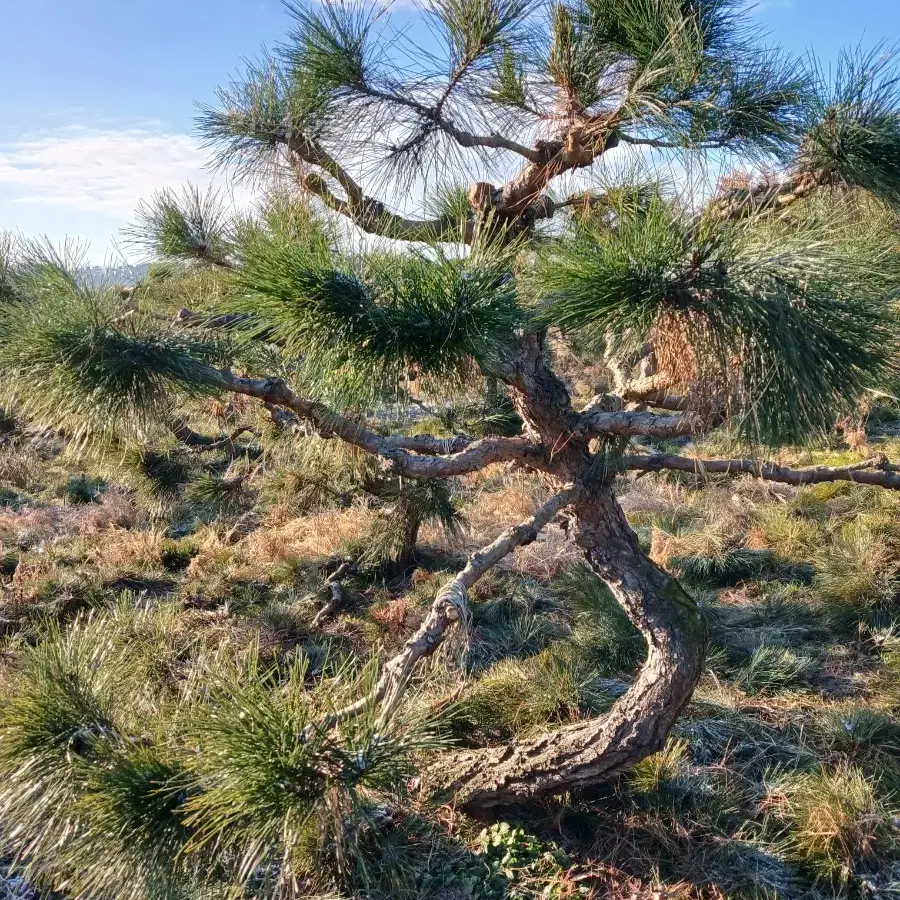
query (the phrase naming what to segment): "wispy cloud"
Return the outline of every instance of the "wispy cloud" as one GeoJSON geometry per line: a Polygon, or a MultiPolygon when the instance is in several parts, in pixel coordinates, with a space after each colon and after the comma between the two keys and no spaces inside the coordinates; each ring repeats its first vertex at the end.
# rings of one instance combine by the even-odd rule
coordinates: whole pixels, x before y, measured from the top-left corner
{"type": "MultiPolygon", "coordinates": [[[[168,130],[154,123],[118,126],[105,122],[95,127],[77,125],[57,128],[9,142],[0,142],[0,226],[29,235],[45,234],[58,243],[69,236],[89,241],[91,259],[98,262],[122,249],[117,241],[122,228],[132,221],[138,203],[160,189],[178,187],[189,181],[204,187],[214,182],[218,188],[227,186],[207,169],[208,153],[193,136],[168,130]]],[[[240,190],[234,199],[242,207],[251,199],[247,190],[240,190]]]]}
{"type": "Polygon", "coordinates": [[[70,127],[37,137],[0,145],[0,191],[7,200],[19,204],[37,204],[105,214],[117,218],[130,216],[139,200],[161,188],[180,184],[187,180],[209,183],[210,173],[203,168],[208,155],[191,136],[135,127],[119,130],[70,127]]]}

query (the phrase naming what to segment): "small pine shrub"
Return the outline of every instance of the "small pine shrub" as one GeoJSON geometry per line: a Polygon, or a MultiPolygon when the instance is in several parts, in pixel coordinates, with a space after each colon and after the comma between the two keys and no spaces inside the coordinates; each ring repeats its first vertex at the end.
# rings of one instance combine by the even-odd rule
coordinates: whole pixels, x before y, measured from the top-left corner
{"type": "Polygon", "coordinates": [[[200,477],[190,483],[185,490],[184,499],[188,503],[207,507],[212,510],[224,512],[234,509],[246,496],[246,487],[243,477],[228,478],[209,473],[203,473],[200,477]]]}
{"type": "Polygon", "coordinates": [[[850,764],[841,764],[831,772],[822,769],[813,772],[784,775],[774,783],[770,797],[779,818],[785,825],[784,848],[790,855],[807,865],[816,875],[843,884],[900,859],[900,845],[892,819],[896,814],[878,794],[877,786],[871,776],[850,764]]]}
{"type": "Polygon", "coordinates": [[[854,521],[842,527],[829,546],[823,548],[817,553],[815,587],[825,605],[829,620],[834,627],[847,631],[857,630],[860,622],[872,621],[881,611],[889,616],[900,588],[900,568],[896,546],[882,535],[875,533],[864,522],[854,521]]]}
{"type": "Polygon", "coordinates": [[[425,524],[434,524],[442,528],[447,537],[451,539],[461,534],[465,521],[454,500],[452,484],[446,479],[401,479],[395,482],[371,483],[367,489],[387,505],[380,512],[369,532],[347,549],[347,555],[355,559],[360,568],[371,570],[400,567],[406,569],[412,567],[420,527],[425,524]]]}
{"type": "Polygon", "coordinates": [[[372,692],[379,664],[377,658],[363,668],[348,663],[314,670],[302,652],[280,666],[264,668],[253,650],[239,658],[205,652],[196,644],[182,645],[179,657],[183,666],[177,695],[167,694],[171,674],[152,665],[163,657],[174,663],[179,632],[172,614],[137,608],[132,601],[121,603],[108,615],[79,618],[69,629],[51,625],[38,645],[22,647],[15,661],[15,677],[4,683],[0,717],[0,817],[20,867],[30,879],[62,889],[73,898],[145,898],[256,893],[269,896],[334,889],[342,885],[367,883],[390,809],[401,802],[403,787],[416,772],[415,757],[443,746],[435,720],[413,711],[422,705],[416,697],[388,721],[380,721],[372,692]],[[334,710],[364,696],[371,705],[361,716],[330,728],[325,719],[334,710]]]}
{"type": "Polygon", "coordinates": [[[121,466],[138,491],[154,499],[172,498],[178,495],[191,476],[191,466],[183,451],[175,449],[163,451],[141,448],[131,448],[123,454],[121,466]]]}
{"type": "Polygon", "coordinates": [[[68,505],[82,505],[98,501],[105,487],[104,483],[85,474],[81,474],[72,477],[58,489],[57,496],[68,505]]]}
{"type": "Polygon", "coordinates": [[[757,520],[756,529],[765,546],[779,553],[783,558],[801,562],[809,560],[821,546],[823,540],[819,521],[796,515],[789,509],[782,505],[767,505],[760,508],[756,515],[757,520]]]}
{"type": "Polygon", "coordinates": [[[491,599],[472,605],[472,631],[469,656],[469,667],[472,672],[476,672],[500,660],[510,657],[524,657],[536,655],[548,647],[554,640],[562,637],[566,633],[560,622],[548,611],[537,612],[532,609],[530,603],[520,596],[514,595],[491,599]]]}
{"type": "Polygon", "coordinates": [[[711,588],[720,588],[738,585],[744,582],[758,580],[776,580],[809,582],[812,578],[811,567],[795,564],[788,564],[778,558],[773,551],[742,548],[736,548],[715,554],[690,556],[672,559],[671,565],[683,580],[693,585],[711,588]]]}
{"type": "Polygon", "coordinates": [[[777,694],[799,689],[805,686],[817,668],[815,661],[810,657],[795,653],[787,648],[762,644],[754,649],[747,661],[737,672],[736,683],[746,691],[759,694],[777,694]]]}

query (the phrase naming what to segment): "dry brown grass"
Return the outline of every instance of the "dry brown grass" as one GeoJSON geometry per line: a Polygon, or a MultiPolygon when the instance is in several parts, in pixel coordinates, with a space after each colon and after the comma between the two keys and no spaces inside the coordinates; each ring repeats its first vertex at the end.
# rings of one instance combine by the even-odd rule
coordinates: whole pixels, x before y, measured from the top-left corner
{"type": "Polygon", "coordinates": [[[551,525],[543,530],[536,541],[517,550],[514,555],[507,560],[507,567],[527,576],[540,580],[549,580],[581,559],[581,554],[568,538],[561,528],[551,525]]]}
{"type": "Polygon", "coordinates": [[[111,570],[159,567],[162,563],[163,552],[166,545],[166,540],[162,532],[155,530],[132,530],[114,526],[103,534],[103,539],[93,544],[87,552],[87,559],[101,570],[111,570]]]}
{"type": "Polygon", "coordinates": [[[132,528],[139,521],[139,514],[131,499],[117,488],[108,488],[103,494],[99,503],[91,503],[75,509],[75,529],[82,535],[98,534],[112,527],[123,529],[132,528]]]}
{"type": "Polygon", "coordinates": [[[98,535],[111,528],[126,529],[133,527],[138,519],[138,513],[130,499],[122,492],[112,487],[104,492],[99,502],[73,507],[57,505],[42,507],[24,507],[18,510],[0,509],[0,548],[21,545],[37,546],[50,543],[59,537],[75,533],[85,536],[98,535]]]}
{"type": "Polygon", "coordinates": [[[335,556],[348,542],[361,539],[371,525],[374,513],[367,505],[357,505],[347,509],[329,510],[284,520],[266,521],[236,542],[231,542],[227,534],[212,528],[207,529],[196,536],[198,551],[185,572],[189,579],[201,579],[217,574],[241,580],[267,580],[273,567],[281,563],[298,560],[307,561],[323,560],[335,556]]]}
{"type": "Polygon", "coordinates": [[[405,630],[412,608],[406,597],[401,597],[377,604],[370,609],[369,617],[379,624],[388,634],[396,635],[405,630]]]}
{"type": "Polygon", "coordinates": [[[723,538],[722,534],[712,530],[706,531],[696,531],[684,536],[674,535],[654,526],[651,535],[651,546],[649,556],[658,565],[665,567],[676,557],[698,555],[712,555],[720,552],[723,546],[723,538]]]}
{"type": "Polygon", "coordinates": [[[39,508],[25,508],[18,510],[0,509],[0,546],[7,548],[19,545],[39,545],[51,541],[63,531],[63,507],[39,508]]]}
{"type": "Polygon", "coordinates": [[[540,495],[533,479],[526,480],[510,479],[496,490],[478,489],[463,510],[468,524],[468,542],[474,547],[490,543],[506,529],[527,519],[535,512],[540,495]]]}
{"type": "Polygon", "coordinates": [[[7,483],[21,489],[28,489],[37,483],[40,472],[40,466],[37,458],[32,454],[15,447],[5,447],[0,450],[0,482],[7,483]]]}
{"type": "Polygon", "coordinates": [[[635,487],[618,497],[619,502],[626,514],[630,515],[640,513],[659,513],[668,512],[676,508],[681,503],[684,490],[681,486],[670,482],[660,481],[653,485],[647,484],[635,487]]]}

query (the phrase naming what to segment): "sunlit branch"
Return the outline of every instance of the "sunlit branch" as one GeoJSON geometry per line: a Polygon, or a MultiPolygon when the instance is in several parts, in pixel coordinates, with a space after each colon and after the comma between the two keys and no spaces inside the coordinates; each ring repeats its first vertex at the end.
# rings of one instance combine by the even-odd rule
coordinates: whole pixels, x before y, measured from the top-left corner
{"type": "Polygon", "coordinates": [[[701,423],[695,417],[659,415],[649,412],[617,411],[619,412],[592,411],[582,414],[584,432],[600,435],[639,436],[657,438],[667,438],[692,435],[701,430],[701,423]]]}
{"type": "MultiPolygon", "coordinates": [[[[396,706],[417,664],[423,659],[431,656],[444,642],[448,629],[468,615],[467,593],[478,580],[515,549],[533,542],[544,527],[572,502],[575,491],[569,487],[551,498],[529,519],[504,531],[495,541],[472,554],[463,569],[440,590],[416,633],[410,637],[401,651],[386,664],[375,690],[375,699],[383,701],[383,716],[388,716],[396,706]]],[[[366,698],[337,712],[330,717],[330,725],[358,715],[370,705],[372,698],[366,698]]]]}
{"type": "Polygon", "coordinates": [[[741,475],[750,474],[763,480],[800,486],[825,482],[845,481],[900,490],[900,466],[889,463],[885,457],[881,456],[843,467],[830,467],[822,466],[794,469],[769,462],[760,462],[749,459],[725,459],[705,460],[666,454],[656,454],[648,456],[624,456],[621,461],[623,469],[653,472],[670,470],[694,473],[700,476],[707,474],[741,475]]]}
{"type": "MultiPolygon", "coordinates": [[[[438,440],[427,436],[409,438],[401,436],[383,436],[316,401],[298,396],[281,379],[256,379],[235,375],[231,372],[210,367],[203,372],[204,381],[212,387],[260,399],[268,406],[283,407],[294,413],[298,419],[309,422],[322,437],[336,437],[373,455],[388,461],[398,474],[416,478],[435,478],[456,476],[479,470],[495,462],[514,461],[540,466],[543,462],[543,453],[539,447],[522,438],[487,438],[466,444],[462,450],[444,455],[417,455],[409,448],[427,448],[425,452],[432,453],[439,447],[438,440]]],[[[461,445],[451,440],[450,449],[461,445]]]]}
{"type": "Polygon", "coordinates": [[[278,141],[287,147],[296,162],[297,176],[302,187],[319,197],[329,208],[352,221],[366,232],[396,239],[413,241],[452,240],[463,242],[470,242],[474,234],[473,228],[444,217],[423,220],[406,218],[388,210],[384,203],[366,194],[356,180],[317,142],[300,133],[279,136],[278,141]],[[345,193],[345,198],[338,196],[321,176],[306,169],[306,165],[316,166],[337,182],[345,193]]]}

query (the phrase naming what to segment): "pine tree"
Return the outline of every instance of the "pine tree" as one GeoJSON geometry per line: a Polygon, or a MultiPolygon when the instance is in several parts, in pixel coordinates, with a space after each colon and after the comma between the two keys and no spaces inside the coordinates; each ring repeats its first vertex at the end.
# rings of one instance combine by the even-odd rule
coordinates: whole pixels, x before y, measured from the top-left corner
{"type": "Polygon", "coordinates": [[[255,63],[200,116],[200,128],[221,164],[271,191],[258,215],[232,218],[214,195],[162,193],[142,206],[134,234],[164,263],[141,288],[146,299],[173,274],[218,286],[193,292],[215,302],[180,315],[175,327],[147,302],[123,313],[121,296],[85,286],[46,247],[33,247],[0,268],[2,389],[22,413],[85,435],[126,431],[143,438],[173,423],[171,410],[189,395],[241,396],[265,406],[279,426],[298,436],[311,430],[378,458],[394,478],[443,480],[507,462],[537,473],[551,496],[535,515],[478,552],[439,593],[418,632],[384,668],[366,699],[333,712],[335,729],[380,702],[382,720],[397,706],[419,662],[434,653],[467,614],[466,592],[485,572],[558,519],[596,577],[605,583],[647,642],[641,673],[608,714],[507,746],[445,755],[429,777],[471,813],[598,784],[660,749],[701,675],[707,636],[696,600],[642,551],[615,497],[616,478],[627,471],[741,474],[798,485],[839,479],[900,490],[900,469],[881,459],[842,468],[791,469],[760,461],[758,452],[814,438],[857,409],[869,390],[896,377],[898,337],[893,299],[900,284],[895,211],[900,202],[900,76],[888,51],[845,54],[833,76],[763,45],[737,0],[605,0],[544,4],[519,0],[434,0],[423,12],[440,47],[413,47],[381,6],[357,3],[287,4],[295,25],[284,46],[255,63]],[[488,379],[492,397],[508,397],[523,425],[514,436],[385,434],[381,410],[403,404],[411,376],[435,402],[488,379]],[[568,342],[615,372],[615,387],[577,409],[555,365],[552,342],[568,342]],[[717,427],[754,452],[744,459],[700,459],[638,449],[638,441],[702,436],[717,427]],[[745,167],[706,195],[688,189],[689,173],[704,164],[716,171],[745,167]],[[421,180],[432,186],[422,219],[409,212],[421,180]],[[645,161],[641,170],[608,164],[625,153],[645,161]]]}

